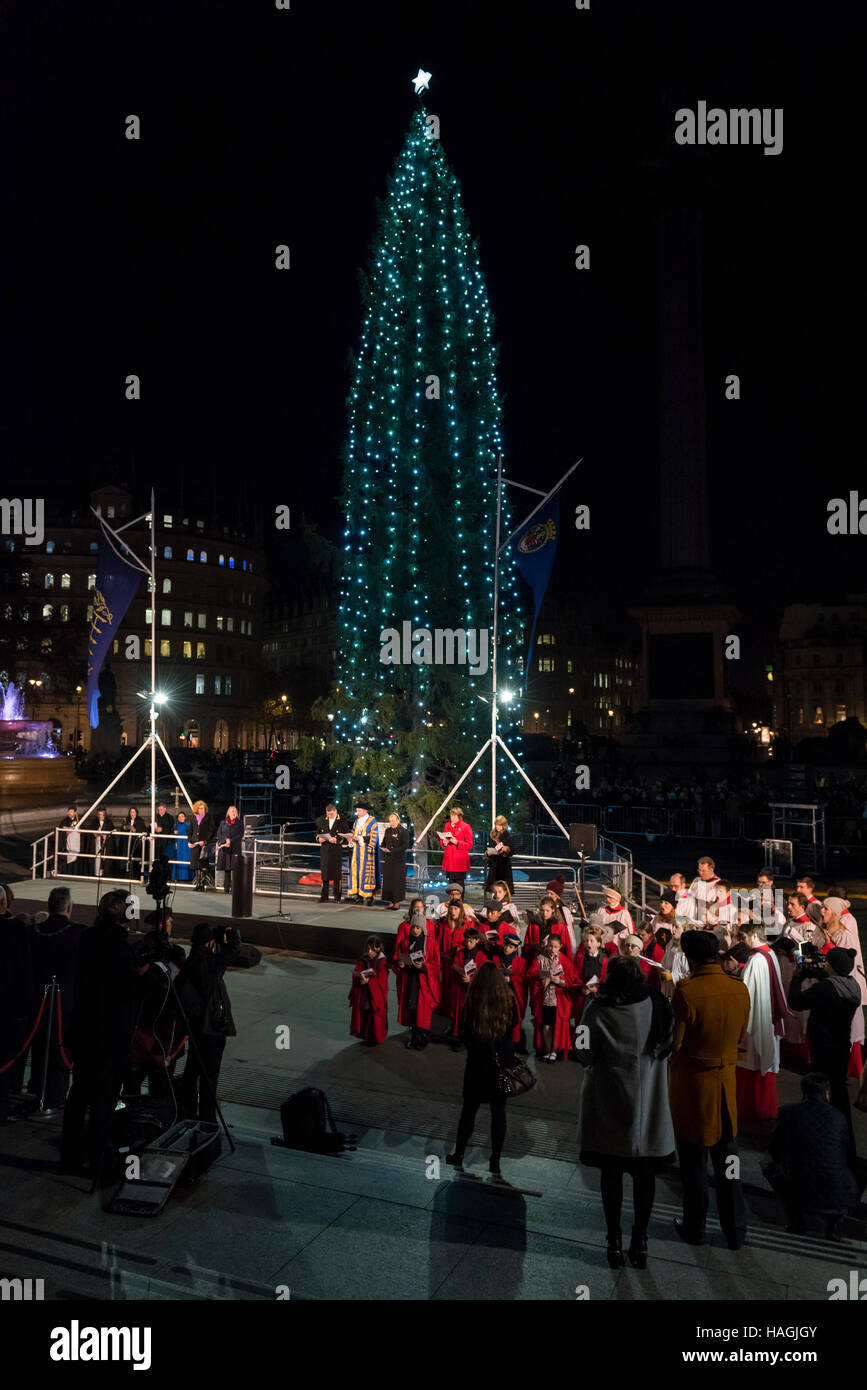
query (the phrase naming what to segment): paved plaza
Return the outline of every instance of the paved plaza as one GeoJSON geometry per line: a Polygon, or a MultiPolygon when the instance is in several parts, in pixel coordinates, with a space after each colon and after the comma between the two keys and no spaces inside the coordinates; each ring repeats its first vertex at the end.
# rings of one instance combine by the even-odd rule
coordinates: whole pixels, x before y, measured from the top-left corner
{"type": "MultiPolygon", "coordinates": [[[[658,1181],[646,1272],[608,1270],[598,1172],[577,1163],[576,1126],[583,1072],[571,1061],[540,1068],[537,1088],[509,1103],[509,1127],[502,1164],[507,1186],[495,1186],[487,1176],[487,1133],[476,1131],[463,1176],[445,1167],[458,1114],[464,1059],[437,1040],[422,1054],[403,1049],[404,1031],[393,1026],[386,1044],[369,1051],[348,1034],[350,966],[267,949],[259,966],[227,975],[238,1032],[227,1044],[219,1096],[237,1148],[224,1156],[192,1189],[176,1192],[160,1217],[148,1219],[117,1216],[103,1209],[112,1189],[90,1196],[83,1180],[58,1174],[59,1122],[29,1120],[0,1130],[0,1263],[6,1276],[44,1278],[47,1298],[139,1299],[555,1299],[826,1300],[828,1280],[867,1270],[864,1221],[849,1220],[842,1242],[785,1233],[782,1212],[760,1174],[765,1135],[743,1134],[741,1151],[750,1221],[748,1244],[730,1253],[711,1218],[709,1243],[699,1248],[682,1245],[671,1225],[680,1208],[677,1173],[658,1181]],[[270,1145],[280,1131],[279,1104],[306,1084],[326,1090],[340,1129],[357,1135],[358,1150],[338,1157],[315,1156],[270,1145]],[[280,1027],[290,1028],[289,1050],[275,1046],[280,1027]]],[[[798,1077],[780,1073],[781,1102],[798,1099],[798,1077]]],[[[855,1114],[860,1153],[867,1153],[867,1115],[855,1114]]]]}

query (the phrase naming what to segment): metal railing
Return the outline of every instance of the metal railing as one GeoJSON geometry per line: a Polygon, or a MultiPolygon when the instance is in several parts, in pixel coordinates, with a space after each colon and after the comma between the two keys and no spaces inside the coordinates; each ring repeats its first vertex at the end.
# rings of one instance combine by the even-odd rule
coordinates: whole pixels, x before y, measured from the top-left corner
{"type": "MultiPolygon", "coordinates": [[[[91,849],[69,850],[67,839],[68,833],[65,827],[57,827],[31,844],[31,879],[46,878],[125,883],[144,882],[152,867],[149,854],[150,838],[148,833],[113,829],[108,832],[89,828],[75,829],[80,842],[91,844],[91,849]],[[96,837],[106,835],[113,843],[113,853],[97,852],[96,837]],[[126,853],[115,853],[118,841],[126,841],[126,853]]],[[[189,870],[189,860],[157,855],[166,858],[173,867],[172,882],[182,887],[185,881],[178,877],[176,870],[189,870]]],[[[180,836],[175,834],[154,834],[154,841],[167,841],[173,846],[180,836]]]]}

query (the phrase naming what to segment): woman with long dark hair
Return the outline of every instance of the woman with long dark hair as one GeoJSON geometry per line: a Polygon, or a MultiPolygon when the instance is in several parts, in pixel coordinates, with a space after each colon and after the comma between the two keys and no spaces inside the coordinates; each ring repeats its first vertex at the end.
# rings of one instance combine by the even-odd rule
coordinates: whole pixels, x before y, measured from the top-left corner
{"type": "Polygon", "coordinates": [[[499,1087],[500,1068],[514,1066],[515,1058],[512,1037],[517,1015],[514,999],[500,969],[484,964],[475,974],[467,992],[463,1035],[467,1050],[463,1087],[463,1104],[458,1124],[455,1151],[447,1156],[447,1163],[461,1170],[480,1104],[488,1104],[491,1112],[491,1154],[489,1169],[493,1175],[500,1176],[500,1159],[506,1133],[506,1096],[499,1087]]]}
{"type": "Polygon", "coordinates": [[[146,831],[144,822],[139,818],[137,808],[130,807],[121,827],[123,834],[122,842],[126,856],[126,876],[130,879],[140,879],[142,875],[142,866],[146,831]]]}
{"type": "Polygon", "coordinates": [[[501,880],[505,883],[510,894],[514,891],[512,868],[511,864],[513,849],[507,818],[501,815],[496,817],[493,827],[489,834],[489,844],[486,850],[486,874],[484,888],[486,894],[490,894],[495,883],[501,880]]]}
{"type": "Polygon", "coordinates": [[[655,1195],[655,1177],[675,1161],[675,1138],[669,1105],[667,1059],[672,1049],[673,1023],[671,1007],[661,991],[648,989],[637,958],[618,956],[609,959],[605,981],[600,984],[595,998],[588,999],[582,1018],[585,1046],[576,1045],[576,1059],[586,1068],[579,1120],[580,1162],[601,1169],[601,1191],[607,1226],[607,1255],[612,1270],[625,1265],[620,1228],[624,1173],[632,1176],[634,1219],[628,1256],[634,1268],[645,1269],[647,1258],[647,1230],[655,1195]]]}

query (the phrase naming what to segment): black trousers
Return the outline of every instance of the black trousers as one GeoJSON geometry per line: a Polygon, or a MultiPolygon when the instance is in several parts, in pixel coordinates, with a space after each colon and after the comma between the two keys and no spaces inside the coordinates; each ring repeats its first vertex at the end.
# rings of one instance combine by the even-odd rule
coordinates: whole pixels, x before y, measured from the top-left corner
{"type": "MultiPolygon", "coordinates": [[[[623,1197],[623,1178],[629,1167],[612,1164],[601,1169],[601,1182],[600,1187],[609,1241],[620,1234],[623,1197]]],[[[645,1238],[655,1198],[655,1172],[637,1165],[632,1173],[633,1185],[633,1222],[635,1233],[638,1237],[645,1238]]]]}
{"type": "Polygon", "coordinates": [[[449,871],[447,876],[449,884],[454,883],[459,884],[463,888],[465,887],[466,871],[461,872],[455,871],[449,871]]]}
{"type": "Polygon", "coordinates": [[[840,1111],[846,1121],[849,1133],[848,1156],[849,1164],[853,1167],[856,1152],[854,1131],[847,1085],[847,1075],[850,1052],[848,1040],[845,1048],[825,1050],[811,1046],[811,1070],[826,1075],[830,1083],[830,1103],[840,1111]]]}
{"type": "Polygon", "coordinates": [[[70,1166],[77,1166],[85,1159],[96,1169],[110,1141],[112,1118],[120,1095],[122,1080],[128,1064],[126,1057],[88,1055],[74,1062],[71,1086],[64,1114],[61,1149],[63,1162],[70,1166]]]}
{"type": "Polygon", "coordinates": [[[709,1204],[709,1191],[707,1169],[708,1154],[713,1164],[718,1218],[724,1235],[730,1244],[742,1243],[747,1229],[746,1210],[740,1178],[727,1176],[728,1159],[738,1158],[738,1149],[724,1095],[721,1095],[722,1137],[716,1144],[708,1148],[683,1139],[678,1139],[677,1146],[683,1197],[683,1220],[686,1233],[690,1239],[698,1239],[703,1235],[709,1204]]]}
{"type": "Polygon", "coordinates": [[[221,1063],[226,1041],[225,1036],[195,1034],[195,1047],[190,1043],[185,1068],[180,1085],[181,1104],[187,1112],[201,1120],[216,1121],[216,1092],[221,1063]]]}
{"type": "Polygon", "coordinates": [[[499,1163],[506,1134],[506,1096],[500,1096],[486,1100],[480,1097],[464,1096],[462,1109],[459,1119],[456,1146],[456,1151],[460,1156],[464,1154],[475,1124],[476,1117],[480,1104],[489,1103],[491,1113],[491,1163],[499,1163]]]}
{"type": "Polygon", "coordinates": [[[333,890],[334,901],[340,901],[342,890],[342,866],[335,869],[333,865],[330,866],[321,860],[320,872],[322,882],[320,900],[327,901],[329,884],[333,884],[333,890]]]}

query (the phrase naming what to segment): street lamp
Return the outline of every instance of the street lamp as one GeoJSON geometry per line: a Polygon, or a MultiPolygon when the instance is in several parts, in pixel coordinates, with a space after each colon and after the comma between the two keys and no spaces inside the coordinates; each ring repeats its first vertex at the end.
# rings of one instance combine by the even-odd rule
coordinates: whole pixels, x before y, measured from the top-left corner
{"type": "Polygon", "coordinates": [[[76,686],[77,701],[76,706],[76,724],[74,745],[76,750],[80,739],[80,699],[83,689],[82,684],[76,686]]]}
{"type": "Polygon", "coordinates": [[[31,688],[31,716],[36,713],[37,690],[42,686],[43,682],[41,679],[29,678],[28,683],[31,688]]]}

